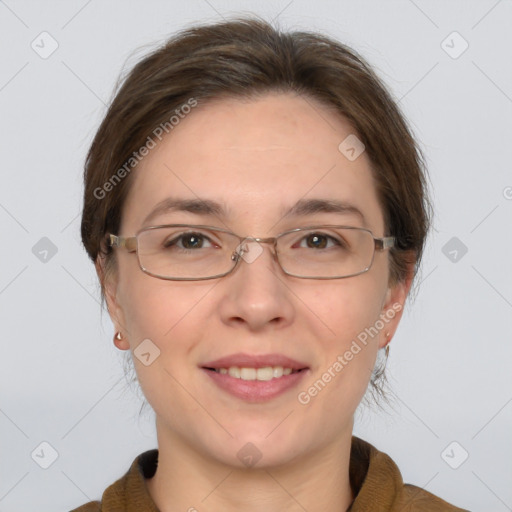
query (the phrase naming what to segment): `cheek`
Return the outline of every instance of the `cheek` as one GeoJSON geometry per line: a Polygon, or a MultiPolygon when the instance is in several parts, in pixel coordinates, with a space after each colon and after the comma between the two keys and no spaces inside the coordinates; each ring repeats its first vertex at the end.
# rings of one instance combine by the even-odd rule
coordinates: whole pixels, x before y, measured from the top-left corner
{"type": "Polygon", "coordinates": [[[381,312],[382,302],[386,291],[383,278],[376,274],[367,273],[355,277],[333,281],[323,285],[321,289],[315,291],[311,296],[310,307],[326,325],[329,329],[330,335],[326,340],[327,346],[333,346],[333,340],[339,340],[338,348],[342,348],[347,341],[357,337],[360,332],[375,323],[381,312]]]}
{"type": "MultiPolygon", "coordinates": [[[[191,354],[204,336],[204,327],[208,317],[205,306],[208,299],[208,292],[212,285],[170,282],[153,278],[140,272],[141,276],[132,276],[124,282],[121,291],[123,295],[123,309],[126,319],[133,362],[141,389],[154,410],[164,416],[172,397],[172,407],[184,413],[200,413],[195,403],[182,388],[182,384],[189,381],[191,372],[195,371],[191,354]],[[150,354],[145,360],[143,356],[145,352],[150,354]]],[[[193,384],[189,383],[185,386],[194,394],[193,384]]]]}
{"type": "Polygon", "coordinates": [[[356,277],[331,283],[320,291],[313,293],[311,309],[319,316],[315,322],[319,325],[326,323],[329,335],[319,337],[318,342],[321,347],[322,357],[309,385],[313,385],[323,397],[317,401],[317,407],[328,408],[338,404],[338,411],[355,409],[366,389],[372,373],[378,349],[378,334],[372,328],[380,318],[382,298],[385,292],[381,277],[368,273],[356,277]]]}
{"type": "MultiPolygon", "coordinates": [[[[152,406],[158,407],[158,402],[162,397],[162,389],[176,397],[183,394],[178,383],[188,381],[190,373],[195,371],[195,362],[194,351],[203,338],[211,317],[211,297],[209,293],[214,284],[210,282],[175,282],[156,279],[139,271],[139,275],[133,275],[123,283],[123,309],[128,327],[130,348],[133,354],[133,361],[140,385],[152,406]],[[139,354],[150,352],[149,361],[139,358],[139,354]]],[[[182,406],[186,408],[190,406],[185,396],[182,406]]]]}
{"type": "Polygon", "coordinates": [[[196,307],[207,293],[212,284],[207,282],[188,282],[168,281],[152,277],[142,272],[138,266],[137,258],[124,259],[120,261],[120,278],[118,288],[118,295],[122,308],[126,329],[129,334],[130,344],[133,350],[143,339],[150,338],[163,350],[166,341],[173,338],[173,331],[177,329],[181,321],[189,314],[198,314],[200,308],[196,307]]]}

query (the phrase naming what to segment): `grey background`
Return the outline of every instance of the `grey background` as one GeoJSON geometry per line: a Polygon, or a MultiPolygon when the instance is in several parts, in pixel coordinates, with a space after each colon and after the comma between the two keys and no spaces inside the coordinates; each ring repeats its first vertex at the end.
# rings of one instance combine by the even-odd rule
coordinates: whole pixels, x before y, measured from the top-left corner
{"type": "Polygon", "coordinates": [[[222,0],[160,1],[37,1],[0,0],[0,129],[1,151],[0,222],[1,230],[0,315],[2,332],[0,366],[0,511],[64,511],[99,497],[107,486],[124,474],[137,454],[156,446],[152,413],[139,416],[140,400],[123,377],[123,356],[112,344],[113,329],[107,313],[100,314],[99,289],[93,267],[82,248],[79,235],[84,157],[119,75],[170,34],[197,21],[213,21],[236,13],[255,12],[286,27],[322,31],[352,46],[371,62],[399,101],[428,157],[436,216],[423,267],[418,297],[409,306],[391,346],[388,371],[398,402],[387,414],[366,410],[358,414],[355,433],[389,454],[397,462],[405,481],[422,487],[461,507],[485,512],[512,510],[512,350],[511,346],[512,290],[512,147],[512,1],[374,1],[286,0],[270,2],[222,0]],[[50,49],[51,39],[39,35],[46,30],[59,45],[54,53],[44,60],[30,44],[50,49]],[[52,452],[40,442],[48,442],[59,456],[47,470],[40,467],[52,452]],[[454,30],[470,45],[462,55],[463,42],[454,30]],[[456,469],[463,457],[464,449],[470,456],[456,469]],[[39,453],[38,465],[30,454],[39,453]]]}

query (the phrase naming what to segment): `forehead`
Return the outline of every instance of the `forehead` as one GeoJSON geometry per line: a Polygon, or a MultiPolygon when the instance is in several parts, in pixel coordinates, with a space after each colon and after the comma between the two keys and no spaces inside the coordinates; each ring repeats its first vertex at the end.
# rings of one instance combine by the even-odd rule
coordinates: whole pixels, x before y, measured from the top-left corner
{"type": "Polygon", "coordinates": [[[369,220],[369,227],[377,232],[383,228],[381,213],[369,160],[364,152],[354,160],[349,160],[338,146],[355,131],[346,120],[315,100],[292,94],[271,94],[250,100],[228,99],[217,100],[195,108],[177,124],[135,168],[132,185],[123,212],[123,229],[137,230],[153,207],[167,198],[212,200],[221,203],[231,222],[230,227],[244,223],[246,228],[255,229],[262,235],[264,230],[274,225],[283,211],[292,207],[297,201],[311,198],[343,201],[356,206],[369,220]]]}

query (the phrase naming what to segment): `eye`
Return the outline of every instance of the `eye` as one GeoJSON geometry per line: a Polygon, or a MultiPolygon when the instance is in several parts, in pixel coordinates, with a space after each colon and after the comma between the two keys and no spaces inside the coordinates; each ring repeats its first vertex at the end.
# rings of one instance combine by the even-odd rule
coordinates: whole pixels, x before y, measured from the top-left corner
{"type": "Polygon", "coordinates": [[[175,246],[180,249],[199,249],[203,248],[205,243],[211,243],[208,237],[200,233],[185,233],[175,237],[168,241],[164,242],[164,247],[167,248],[175,246]]]}
{"type": "Polygon", "coordinates": [[[334,238],[328,235],[320,233],[311,233],[306,236],[302,238],[300,247],[305,247],[301,244],[304,240],[306,243],[308,248],[323,249],[336,245],[340,245],[340,242],[334,238]],[[328,245],[330,241],[332,245],[328,245]]]}

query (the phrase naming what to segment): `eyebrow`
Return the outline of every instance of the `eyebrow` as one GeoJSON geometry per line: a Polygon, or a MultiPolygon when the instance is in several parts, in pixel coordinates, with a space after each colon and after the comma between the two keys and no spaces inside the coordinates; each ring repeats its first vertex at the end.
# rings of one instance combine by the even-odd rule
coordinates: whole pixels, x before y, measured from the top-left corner
{"type": "MultiPolygon", "coordinates": [[[[207,199],[192,199],[166,198],[158,203],[146,217],[143,223],[144,225],[159,216],[169,212],[189,212],[197,215],[214,216],[225,219],[228,215],[226,210],[221,203],[207,199]]],[[[354,215],[360,218],[365,227],[367,224],[364,215],[359,208],[354,205],[347,202],[333,199],[300,199],[287,211],[282,209],[281,214],[282,217],[294,217],[312,215],[318,213],[333,213],[345,215],[354,215]]]]}

